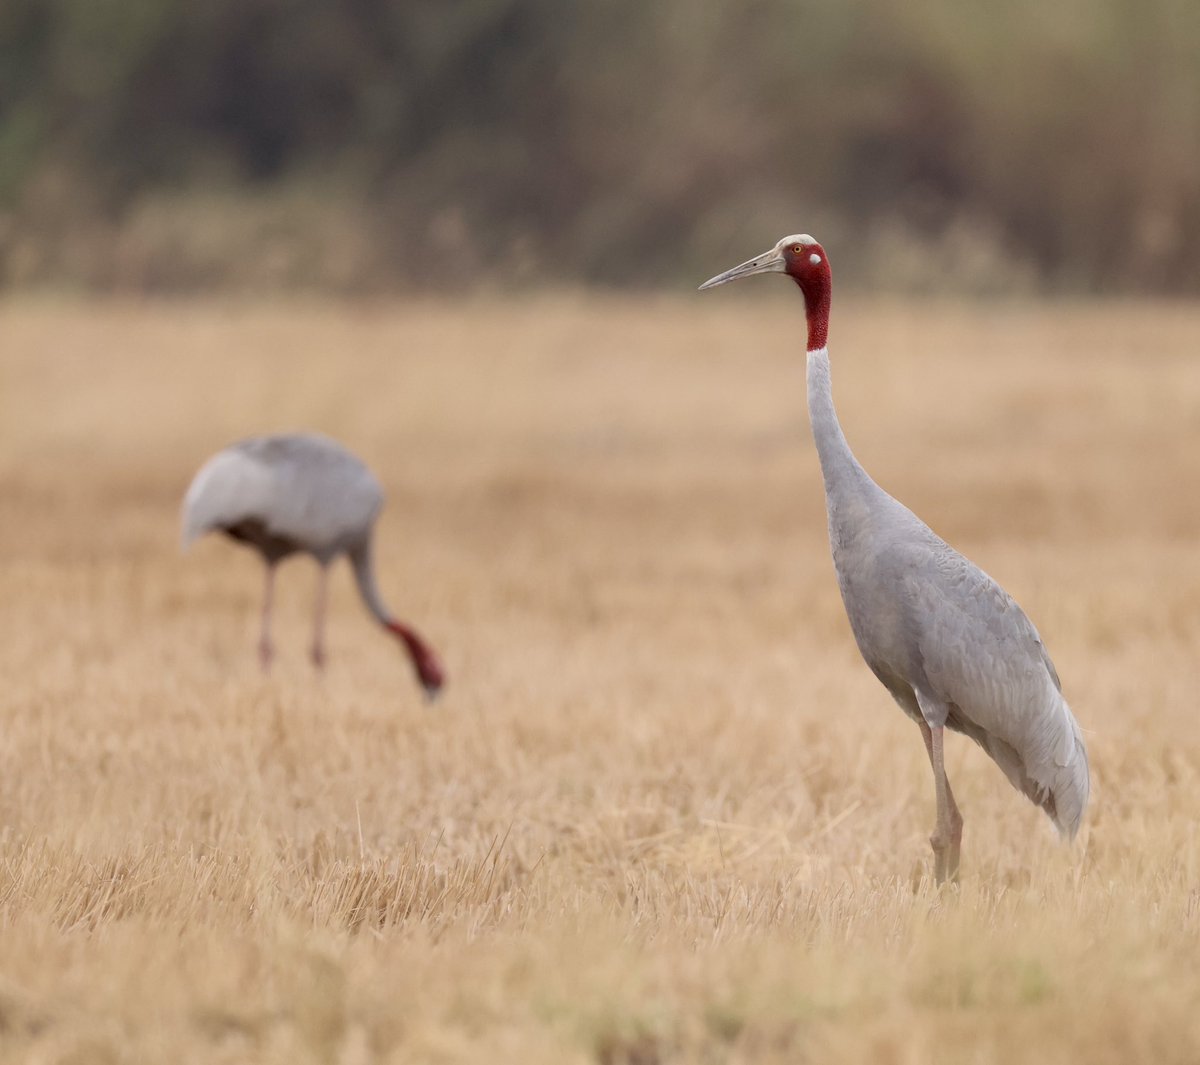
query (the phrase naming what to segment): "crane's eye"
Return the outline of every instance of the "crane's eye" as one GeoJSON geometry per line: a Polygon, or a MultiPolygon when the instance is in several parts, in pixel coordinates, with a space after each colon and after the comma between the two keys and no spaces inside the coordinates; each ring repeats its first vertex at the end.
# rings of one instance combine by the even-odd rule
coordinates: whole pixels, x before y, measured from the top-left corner
{"type": "Polygon", "coordinates": [[[792,245],[791,251],[795,254],[801,254],[802,250],[802,246],[798,244],[792,245]]]}

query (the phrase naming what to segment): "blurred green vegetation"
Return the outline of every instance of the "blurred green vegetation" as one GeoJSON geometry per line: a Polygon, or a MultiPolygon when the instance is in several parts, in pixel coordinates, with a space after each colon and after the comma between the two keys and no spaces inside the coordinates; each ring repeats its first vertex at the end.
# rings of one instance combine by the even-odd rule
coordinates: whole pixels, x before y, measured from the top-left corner
{"type": "Polygon", "coordinates": [[[0,0],[0,285],[58,285],[93,290],[326,289],[346,291],[583,282],[619,285],[694,282],[793,229],[811,230],[831,246],[840,275],[874,287],[1189,293],[1200,283],[1200,11],[1197,0],[806,0],[0,0]]]}

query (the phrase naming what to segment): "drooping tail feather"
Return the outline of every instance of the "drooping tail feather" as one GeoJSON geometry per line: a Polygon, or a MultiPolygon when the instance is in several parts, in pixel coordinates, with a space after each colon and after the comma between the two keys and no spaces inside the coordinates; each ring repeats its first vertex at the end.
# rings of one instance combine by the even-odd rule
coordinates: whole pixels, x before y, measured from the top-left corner
{"type": "Polygon", "coordinates": [[[1062,746],[1062,756],[1055,759],[1053,779],[1041,804],[1065,839],[1073,839],[1079,830],[1090,793],[1090,771],[1087,753],[1079,727],[1064,700],[1062,706],[1067,719],[1067,741],[1062,746]]]}
{"type": "Polygon", "coordinates": [[[992,734],[967,732],[985,749],[1015,787],[1046,812],[1064,839],[1072,840],[1079,830],[1089,797],[1090,777],[1088,757],[1079,726],[1065,701],[1056,691],[1054,703],[1040,719],[1044,724],[1041,734],[1026,744],[1024,752],[1019,752],[1006,741],[992,734]]]}

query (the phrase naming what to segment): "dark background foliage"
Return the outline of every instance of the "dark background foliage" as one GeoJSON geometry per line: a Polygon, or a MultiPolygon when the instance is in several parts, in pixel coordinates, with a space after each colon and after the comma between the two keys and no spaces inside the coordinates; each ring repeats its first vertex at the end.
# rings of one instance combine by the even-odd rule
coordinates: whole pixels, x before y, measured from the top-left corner
{"type": "Polygon", "coordinates": [[[841,276],[876,287],[1189,293],[1200,280],[1200,5],[1191,0],[1011,0],[1004,4],[948,0],[604,0],[4,0],[0,5],[0,283],[108,290],[192,291],[213,288],[371,290],[579,282],[617,285],[690,283],[793,228],[811,230],[834,248],[841,276]]]}

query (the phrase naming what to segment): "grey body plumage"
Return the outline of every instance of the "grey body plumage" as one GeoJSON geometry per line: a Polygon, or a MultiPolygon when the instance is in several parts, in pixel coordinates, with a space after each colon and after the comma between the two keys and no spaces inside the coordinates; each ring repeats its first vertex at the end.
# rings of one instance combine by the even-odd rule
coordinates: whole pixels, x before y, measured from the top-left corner
{"type": "Polygon", "coordinates": [[[236,442],[212,457],[198,472],[185,496],[183,539],[185,547],[206,531],[221,530],[253,544],[268,558],[277,561],[294,552],[307,552],[324,565],[366,542],[384,501],[381,485],[365,464],[339,443],[321,434],[299,432],[254,437],[236,442]],[[237,536],[238,528],[246,529],[246,536],[237,536]]]}
{"type": "Polygon", "coordinates": [[[1089,780],[1087,756],[1080,731],[1062,695],[1059,677],[1034,625],[1008,593],[987,574],[940,538],[918,517],[873,482],[851,453],[833,410],[827,353],[809,353],[808,382],[810,417],[825,484],[830,543],[839,585],[854,636],[865,661],[909,717],[932,726],[941,725],[971,737],[994,759],[1014,786],[1047,812],[1064,836],[1075,836],[1088,798],[1089,780]]]}

